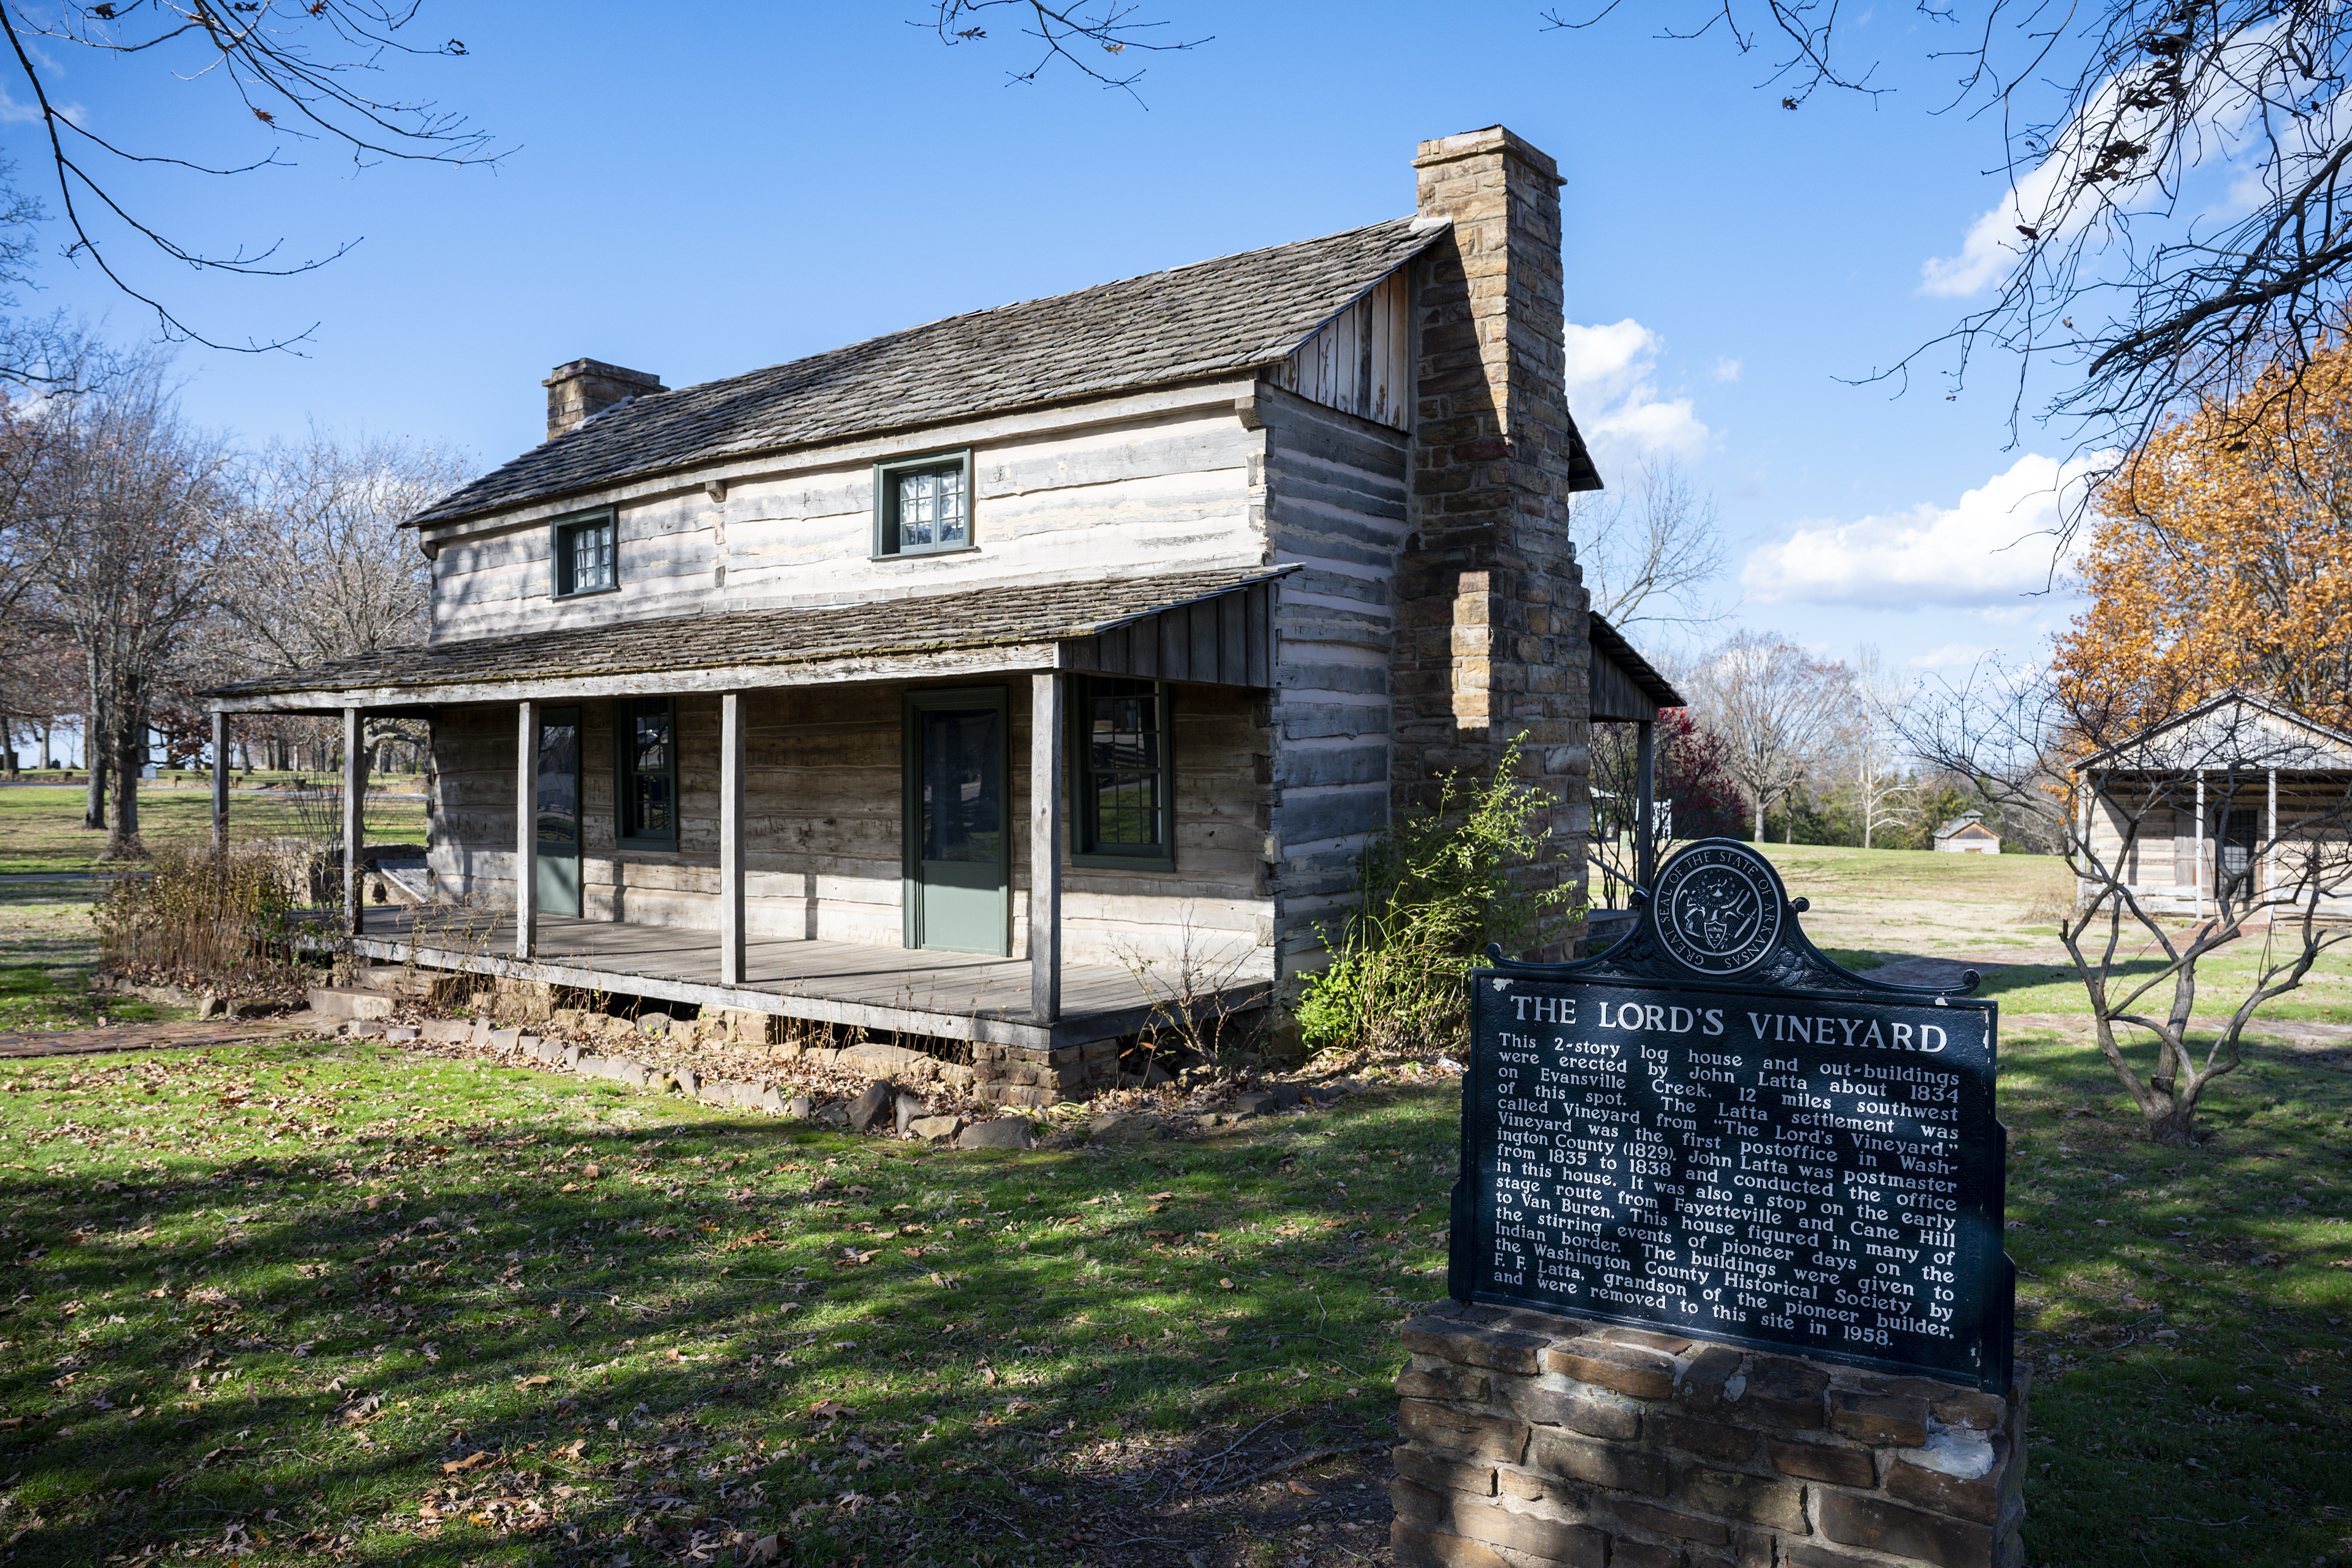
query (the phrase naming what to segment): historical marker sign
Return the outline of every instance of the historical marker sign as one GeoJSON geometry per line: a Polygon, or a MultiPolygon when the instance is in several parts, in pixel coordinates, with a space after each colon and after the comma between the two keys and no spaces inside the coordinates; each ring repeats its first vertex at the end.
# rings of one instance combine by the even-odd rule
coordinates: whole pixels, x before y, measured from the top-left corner
{"type": "Polygon", "coordinates": [[[1746,844],[1709,839],[1680,851],[1662,870],[1636,929],[1597,960],[1552,966],[1496,962],[1472,975],[1473,1057],[1464,1095],[1462,1174],[1454,1194],[1450,1292],[1458,1299],[1528,1306],[1877,1367],[1924,1370],[2004,1392],[2010,1380],[2014,1272],[2001,1248],[2005,1132],[1995,1118],[1996,1005],[1958,994],[1876,984],[1837,968],[1806,941],[1774,868],[1746,844]]]}

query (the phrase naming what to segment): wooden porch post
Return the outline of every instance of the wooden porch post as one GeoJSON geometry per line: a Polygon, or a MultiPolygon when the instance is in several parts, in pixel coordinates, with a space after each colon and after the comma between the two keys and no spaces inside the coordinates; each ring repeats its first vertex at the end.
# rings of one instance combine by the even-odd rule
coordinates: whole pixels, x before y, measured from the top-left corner
{"type": "Polygon", "coordinates": [[[2196,784],[2194,841],[2192,856],[2193,920],[2203,919],[2206,884],[2205,861],[2205,786],[2202,768],[2198,771],[2196,784]]]}
{"type": "Polygon", "coordinates": [[[1051,671],[1034,673],[1031,720],[1030,837],[1031,858],[1028,948],[1031,973],[1031,1011],[1034,1022],[1050,1023],[1058,1018],[1061,987],[1060,878],[1062,826],[1062,753],[1065,724],[1060,676],[1051,671]]]}
{"type": "Polygon", "coordinates": [[[722,695],[719,758],[719,927],[720,938],[719,983],[723,985],[744,984],[746,962],[744,868],[744,796],[746,742],[741,693],[729,692],[722,695]]]}
{"type": "Polygon", "coordinates": [[[1637,721],[1636,823],[1634,865],[1635,885],[1646,891],[1653,883],[1655,868],[1654,820],[1655,809],[1654,720],[1637,721]]]}
{"type": "Polygon", "coordinates": [[[2268,896],[2274,890],[2276,879],[2275,864],[2278,844],[2278,799],[2276,769],[2266,770],[2268,803],[2267,811],[2266,840],[2261,868],[2261,890],[2268,902],[2268,896]]]}
{"type": "MultiPolygon", "coordinates": [[[[348,706],[342,710],[344,761],[343,775],[344,903],[349,934],[362,935],[364,912],[360,860],[364,837],[364,795],[366,784],[363,710],[348,706]]],[[[215,802],[225,802],[225,785],[215,783],[215,802]]]]}
{"type": "Polygon", "coordinates": [[[212,853],[219,853],[228,847],[228,715],[215,707],[212,710],[212,853]]]}
{"type": "Polygon", "coordinates": [[[539,703],[526,699],[519,702],[519,743],[517,778],[517,832],[515,881],[515,950],[517,956],[527,959],[534,955],[536,942],[536,816],[539,752],[539,703]]]}

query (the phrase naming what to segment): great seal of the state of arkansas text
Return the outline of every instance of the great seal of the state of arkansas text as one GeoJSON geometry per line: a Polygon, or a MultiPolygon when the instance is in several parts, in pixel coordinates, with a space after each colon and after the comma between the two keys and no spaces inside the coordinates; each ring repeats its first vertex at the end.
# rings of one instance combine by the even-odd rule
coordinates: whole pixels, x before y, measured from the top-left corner
{"type": "Polygon", "coordinates": [[[1726,847],[1686,852],[1669,863],[1654,889],[1655,928],[1663,943],[1677,961],[1704,974],[1725,976],[1744,973],[1773,951],[1778,942],[1784,913],[1770,870],[1751,850],[1726,847]]]}

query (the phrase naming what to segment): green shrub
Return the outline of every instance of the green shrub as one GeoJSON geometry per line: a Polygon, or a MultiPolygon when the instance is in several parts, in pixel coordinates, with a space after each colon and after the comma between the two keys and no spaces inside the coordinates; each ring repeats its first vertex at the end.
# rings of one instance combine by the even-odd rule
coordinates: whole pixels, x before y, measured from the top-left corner
{"type": "Polygon", "coordinates": [[[1339,933],[1322,932],[1333,963],[1306,981],[1292,1010],[1305,1043],[1312,1049],[1408,1049],[1454,1042],[1461,1033],[1466,1000],[1463,979],[1490,942],[1515,955],[1541,946],[1581,913],[1573,887],[1532,888],[1529,874],[1551,858],[1550,827],[1532,825],[1544,801],[1539,792],[1515,775],[1521,743],[1515,740],[1490,782],[1445,779],[1437,809],[1398,824],[1369,844],[1359,858],[1355,877],[1356,908],[1339,933]]]}

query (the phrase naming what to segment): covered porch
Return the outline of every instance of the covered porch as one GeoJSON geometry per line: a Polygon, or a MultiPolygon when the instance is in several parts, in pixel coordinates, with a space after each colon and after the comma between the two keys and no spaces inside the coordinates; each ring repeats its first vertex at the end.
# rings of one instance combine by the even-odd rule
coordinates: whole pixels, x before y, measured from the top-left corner
{"type": "MultiPolygon", "coordinates": [[[[581,991],[600,991],[878,1031],[1051,1050],[1125,1035],[1180,1014],[1186,999],[1157,992],[1147,978],[1122,967],[1063,964],[1058,1016],[1041,1020],[1034,1011],[1031,963],[989,955],[803,939],[755,938],[745,942],[742,975],[731,984],[721,980],[719,951],[705,933],[685,928],[541,914],[532,955],[519,956],[513,912],[427,906],[367,908],[347,945],[359,955],[392,963],[530,981],[581,991]]],[[[1230,1010],[1257,1005],[1266,988],[1235,988],[1221,1001],[1230,1010]]]]}
{"type": "Polygon", "coordinates": [[[655,618],[411,648],[214,692],[215,837],[227,840],[229,727],[241,710],[333,713],[344,728],[343,889],[335,941],[376,960],[1043,1053],[1132,1033],[1174,1005],[1228,1014],[1262,1005],[1276,973],[1265,873],[1264,693],[1271,685],[1275,567],[1160,579],[983,590],[874,604],[655,618]],[[371,713],[421,717],[433,727],[428,903],[416,909],[363,905],[365,721],[371,713]],[[1115,812],[1160,824],[1147,853],[1096,843],[1079,829],[1115,812]],[[1091,692],[1160,715],[1140,761],[1128,723],[1087,716],[1091,692]],[[1088,748],[1118,750],[1116,776],[1088,748]]]}

